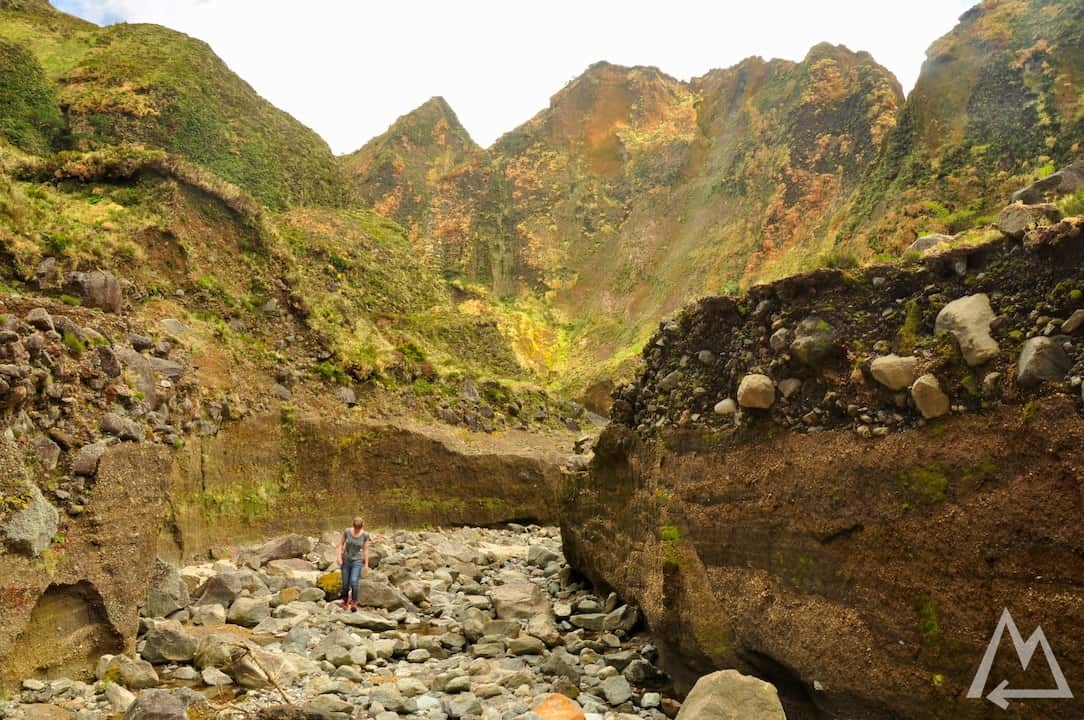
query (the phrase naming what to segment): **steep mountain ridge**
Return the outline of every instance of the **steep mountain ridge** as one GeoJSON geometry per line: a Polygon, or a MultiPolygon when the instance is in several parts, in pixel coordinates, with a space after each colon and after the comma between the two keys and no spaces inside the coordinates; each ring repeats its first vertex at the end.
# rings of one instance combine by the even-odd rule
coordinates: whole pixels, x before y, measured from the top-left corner
{"type": "MultiPolygon", "coordinates": [[[[598,64],[552,97],[551,106],[486,150],[476,147],[444,101],[435,97],[360,152],[337,162],[316,135],[265,102],[199,41],[150,25],[97,28],[33,0],[0,0],[1,98],[0,149],[0,463],[23,470],[0,476],[1,568],[24,581],[0,615],[3,653],[54,629],[52,610],[79,595],[106,614],[71,636],[102,652],[131,646],[139,594],[153,551],[179,555],[284,528],[291,516],[313,528],[372,491],[373,516],[388,523],[449,523],[548,518],[557,468],[586,466],[565,451],[597,419],[550,393],[586,393],[601,410],[616,377],[644,366],[639,384],[621,389],[593,473],[568,477],[562,499],[570,552],[599,583],[625,583],[660,628],[686,640],[678,660],[696,669],[730,662],[807,689],[828,685],[821,705],[890,714],[915,695],[936,714],[971,662],[982,596],[963,580],[941,596],[926,588],[930,548],[955,542],[953,519],[975,513],[967,552],[979,559],[985,536],[996,532],[1010,571],[991,570],[991,582],[1012,582],[1031,551],[1049,563],[1072,556],[1079,405],[1068,382],[1018,393],[1014,359],[1031,335],[1049,352],[1080,308],[1079,218],[1039,230],[1036,242],[991,242],[988,228],[930,242],[959,246],[914,269],[918,248],[876,276],[832,269],[735,294],[744,286],[817,265],[844,266],[908,245],[917,232],[966,227],[992,207],[974,187],[1013,189],[1072,158],[1080,114],[1076,32],[1081,2],[987,1],[942,44],[1000,41],[996,52],[946,50],[923,76],[931,95],[945,78],[961,80],[968,118],[959,120],[960,104],[904,102],[895,79],[865,53],[819,44],[800,62],[756,59],[682,83],[653,68],[598,64]],[[936,312],[951,298],[982,290],[997,310],[1002,351],[989,384],[934,333],[936,312]],[[954,418],[927,424],[912,397],[873,385],[872,357],[888,350],[916,352],[954,418]],[[765,587],[806,606],[808,616],[772,615],[782,630],[839,611],[842,643],[823,650],[811,635],[792,648],[759,623],[765,587]],[[739,433],[729,434],[723,391],[763,373],[791,395],[739,433]],[[806,329],[847,328],[825,366],[813,373],[788,360],[798,307],[819,312],[806,329]],[[997,84],[979,82],[991,57],[993,77],[1042,79],[1008,84],[1007,105],[1055,108],[1041,146],[1011,111],[1001,124],[984,108],[997,84]],[[876,601],[884,568],[901,569],[901,597],[917,589],[936,604],[906,596],[864,625],[849,624],[851,605],[876,601]],[[1023,527],[1049,496],[1058,502],[1057,528],[1028,545],[1023,527]],[[1013,141],[1014,131],[1028,136],[994,178],[966,163],[1013,141]],[[11,517],[27,509],[56,521],[30,540],[7,538],[11,517]],[[889,488],[868,506],[867,449],[881,436],[892,457],[872,469],[889,488]],[[884,675],[850,664],[871,635],[881,641],[884,675]],[[776,473],[807,516],[782,528],[776,473]],[[985,508],[993,484],[1002,509],[1021,508],[1006,531],[985,508]],[[922,150],[950,119],[964,140],[922,150]],[[823,460],[808,475],[786,464],[791,453],[823,460]],[[886,556],[900,547],[929,548],[920,561],[886,556]],[[699,295],[721,293],[675,318],[664,317],[699,295]],[[1015,431],[1027,452],[1011,455],[1000,434],[1015,431]],[[939,611],[960,619],[937,644],[939,611]],[[898,535],[862,530],[904,519],[898,535]],[[854,568],[855,584],[840,586],[839,567],[854,568]],[[733,578],[719,599],[704,586],[733,578]],[[764,554],[774,536],[783,560],[764,554]],[[848,550],[870,535],[869,553],[848,550]],[[1036,33],[1056,38],[1037,51],[1036,33]]],[[[1057,221],[1060,210],[1019,206],[1013,237],[1057,221]]],[[[1059,339],[1077,374],[1080,343],[1059,339]]],[[[1080,214],[1080,195],[1059,200],[1067,214],[1080,214]]]]}
{"type": "MultiPolygon", "coordinates": [[[[500,297],[544,299],[569,350],[559,373],[566,387],[581,390],[594,381],[628,372],[635,347],[644,341],[654,320],[702,294],[733,291],[808,268],[898,257],[917,236],[937,232],[956,233],[990,221],[1010,190],[1077,159],[1084,108],[1078,95],[1084,66],[1079,35],[1084,3],[1029,0],[988,0],[965,14],[958,26],[933,45],[913,93],[905,101],[897,81],[867,53],[818,44],[800,63],[754,58],[682,83],[653,68],[624,68],[599,62],[552,97],[549,108],[444,175],[430,178],[428,190],[413,196],[435,198],[428,210],[411,209],[430,218],[430,232],[419,237],[416,245],[445,270],[486,285],[500,297]]],[[[398,176],[416,189],[419,173],[402,154],[398,176]]]]}
{"type": "Polygon", "coordinates": [[[382,135],[367,143],[364,147],[342,159],[347,174],[353,181],[361,202],[402,223],[413,241],[433,235],[431,207],[435,199],[431,193],[436,186],[434,179],[444,176],[481,150],[471,138],[443,97],[434,97],[408,114],[401,117],[382,135]]]}
{"type": "MultiPolygon", "coordinates": [[[[433,236],[420,243],[447,272],[460,273],[507,297],[541,296],[554,309],[572,350],[565,369],[568,385],[581,387],[627,361],[646,334],[646,320],[671,311],[695,294],[737,286],[737,280],[802,267],[832,244],[823,240],[835,214],[844,205],[902,101],[897,83],[866,54],[821,44],[800,63],[752,59],[732,70],[718,71],[684,84],[655,69],[598,63],[551,98],[550,107],[431,184],[433,236]]],[[[406,156],[399,156],[402,176],[416,177],[406,156]]]]}

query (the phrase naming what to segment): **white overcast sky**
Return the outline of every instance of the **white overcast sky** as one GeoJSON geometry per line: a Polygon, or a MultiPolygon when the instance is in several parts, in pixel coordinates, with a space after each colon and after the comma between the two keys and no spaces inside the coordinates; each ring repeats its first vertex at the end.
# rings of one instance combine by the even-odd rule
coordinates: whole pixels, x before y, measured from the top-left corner
{"type": "Polygon", "coordinates": [[[755,55],[800,60],[815,43],[825,41],[867,51],[896,75],[906,93],[912,88],[930,43],[950,30],[973,0],[741,0],[676,0],[648,2],[641,0],[555,0],[526,2],[486,0],[152,0],[52,0],[57,7],[102,25],[120,21],[158,23],[204,40],[259,93],[322,135],[337,154],[353,151],[433,95],[445,97],[475,141],[486,146],[548,105],[549,97],[598,59],[625,65],[653,65],[676,78],[687,79],[755,55]]]}

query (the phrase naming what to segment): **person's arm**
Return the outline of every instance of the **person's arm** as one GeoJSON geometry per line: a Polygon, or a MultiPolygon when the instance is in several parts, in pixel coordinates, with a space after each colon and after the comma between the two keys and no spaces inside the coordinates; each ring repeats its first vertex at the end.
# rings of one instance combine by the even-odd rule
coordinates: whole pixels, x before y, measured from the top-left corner
{"type": "Polygon", "coordinates": [[[369,538],[367,537],[363,544],[362,553],[363,551],[363,574],[368,572],[369,566],[368,554],[369,548],[369,538]]]}
{"type": "Polygon", "coordinates": [[[341,566],[343,563],[343,555],[345,543],[345,532],[340,537],[337,552],[337,564],[341,566]]]}

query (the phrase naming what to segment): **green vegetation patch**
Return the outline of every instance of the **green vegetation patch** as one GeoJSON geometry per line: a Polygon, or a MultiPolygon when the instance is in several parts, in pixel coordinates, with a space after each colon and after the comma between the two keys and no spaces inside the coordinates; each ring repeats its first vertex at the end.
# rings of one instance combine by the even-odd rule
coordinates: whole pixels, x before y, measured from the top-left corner
{"type": "MultiPolygon", "coordinates": [[[[323,139],[295,119],[267,102],[222,62],[205,43],[160,26],[141,24],[119,24],[98,28],[58,13],[40,14],[24,13],[5,18],[0,35],[25,43],[41,64],[28,64],[25,51],[12,53],[10,42],[0,49],[0,86],[8,73],[18,81],[13,90],[29,99],[16,113],[20,147],[37,152],[48,150],[59,113],[57,101],[67,108],[69,146],[79,149],[98,149],[111,145],[133,144],[166,150],[205,167],[276,208],[301,204],[343,205],[351,196],[341,168],[323,139]],[[53,101],[42,68],[58,85],[53,101]]],[[[0,108],[9,106],[0,88],[0,108]]]]}
{"type": "Polygon", "coordinates": [[[679,529],[675,526],[671,525],[666,525],[659,528],[659,538],[664,542],[673,542],[681,540],[682,536],[679,529]]]}
{"type": "Polygon", "coordinates": [[[24,47],[0,38],[0,135],[17,147],[27,152],[40,155],[52,152],[55,148],[58,137],[64,125],[64,121],[59,109],[55,90],[32,53],[24,47]]]}
{"type": "Polygon", "coordinates": [[[937,602],[933,597],[924,596],[917,599],[915,608],[918,619],[918,627],[924,646],[928,649],[936,651],[940,648],[942,633],[937,602]]]}
{"type": "Polygon", "coordinates": [[[916,467],[901,473],[901,479],[909,489],[922,495],[932,502],[939,503],[944,501],[950,484],[949,477],[945,468],[938,464],[916,467]]]}

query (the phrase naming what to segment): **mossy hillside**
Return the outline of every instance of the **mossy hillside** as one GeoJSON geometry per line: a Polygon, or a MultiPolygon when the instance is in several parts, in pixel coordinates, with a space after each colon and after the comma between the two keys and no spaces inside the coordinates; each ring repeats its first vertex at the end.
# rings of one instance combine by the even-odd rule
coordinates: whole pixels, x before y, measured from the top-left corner
{"type": "Polygon", "coordinates": [[[587,386],[602,373],[620,372],[630,364],[610,359],[644,339],[646,328],[698,295],[736,292],[752,285],[818,267],[848,269],[864,263],[893,261],[919,233],[983,231],[1012,191],[1076,158],[1084,113],[1078,90],[1084,80],[1081,4],[1014,1],[984,5],[966,14],[957,28],[935,44],[916,90],[905,103],[898,81],[867,54],[825,44],[814,47],[800,63],[751,59],[682,84],[653,68],[623,68],[600,62],[557,93],[539,115],[441,176],[427,159],[394,158],[403,166],[372,179],[383,187],[398,177],[413,202],[434,198],[429,208],[381,209],[408,223],[424,215],[418,245],[435,264],[504,298],[536,297],[553,308],[549,332],[567,337],[568,357],[559,361],[565,386],[587,386]],[[417,191],[422,169],[428,173],[424,192],[417,191]]]}
{"type": "Polygon", "coordinates": [[[10,291],[36,293],[35,269],[44,257],[54,258],[63,269],[110,269],[132,283],[128,295],[135,317],[180,319],[189,330],[174,340],[197,364],[197,379],[208,397],[226,399],[239,390],[246,397],[268,392],[284,366],[315,383],[333,384],[372,380],[411,392],[417,380],[436,390],[436,401],[468,375],[531,385],[532,373],[520,365],[499,323],[469,302],[418,257],[398,225],[369,211],[302,208],[280,215],[264,210],[255,199],[197,166],[163,152],[116,147],[88,153],[62,153],[42,161],[5,145],[0,148],[1,167],[12,167],[16,177],[0,171],[0,253],[6,260],[0,283],[10,291]]]}
{"type": "MultiPolygon", "coordinates": [[[[217,213],[229,223],[203,228],[213,240],[221,230],[235,252],[228,229],[235,222],[248,227],[251,234],[262,221],[263,212],[257,202],[240,190],[196,165],[160,151],[125,147],[113,147],[88,153],[63,152],[45,159],[28,156],[10,148],[0,156],[8,170],[0,175],[0,222],[0,245],[10,260],[3,272],[8,281],[31,281],[38,262],[50,256],[75,269],[112,268],[147,288],[174,289],[170,284],[186,261],[186,250],[179,245],[170,224],[184,225],[176,217],[178,192],[193,193],[202,213],[217,213]],[[148,255],[163,254],[168,256],[149,261],[148,255]]],[[[192,248],[210,247],[215,244],[202,238],[192,248]]]]}
{"type": "Polygon", "coordinates": [[[885,146],[882,160],[865,181],[840,233],[841,240],[871,247],[876,252],[898,250],[919,235],[937,232],[955,233],[993,220],[1011,192],[1080,157],[1084,123],[1084,104],[1079,91],[1084,78],[1084,5],[1079,2],[1046,3],[1035,0],[1013,0],[979,5],[965,13],[957,27],[932,45],[914,91],[910,95],[885,146]]]}
{"type": "Polygon", "coordinates": [[[167,150],[210,169],[274,207],[298,204],[344,204],[352,200],[341,171],[325,142],[287,114],[272,106],[236,75],[204,43],[166,28],[148,25],[119,25],[97,28],[59,13],[44,14],[10,10],[0,11],[0,36],[25,45],[39,60],[50,79],[56,83],[60,103],[66,110],[70,146],[90,150],[113,144],[137,143],[167,150]]]}
{"type": "Polygon", "coordinates": [[[324,336],[347,367],[364,375],[398,366],[408,379],[449,373],[490,374],[500,377],[518,376],[522,370],[491,317],[460,312],[441,276],[420,261],[400,226],[370,211],[306,210],[295,210],[283,217],[279,229],[295,258],[296,290],[307,303],[308,324],[324,336]]]}
{"type": "Polygon", "coordinates": [[[22,46],[0,39],[0,135],[16,146],[30,153],[44,154],[52,151],[57,143],[63,120],[57,102],[55,89],[46,78],[44,72],[32,54],[22,46]]]}
{"type": "Polygon", "coordinates": [[[76,17],[57,11],[44,0],[0,0],[0,36],[29,49],[41,65],[51,82],[72,67],[95,42],[98,27],[76,17]]]}
{"type": "MultiPolygon", "coordinates": [[[[523,368],[553,389],[572,392],[633,371],[639,349],[658,321],[698,295],[735,292],[759,281],[818,266],[847,268],[875,257],[883,262],[897,246],[867,227],[882,217],[906,218],[908,229],[965,228],[983,219],[979,208],[957,203],[952,193],[970,193],[960,175],[944,174],[953,191],[914,199],[889,187],[892,175],[863,176],[879,157],[915,159],[911,140],[939,114],[951,137],[1012,134],[1015,122],[976,108],[962,120],[951,98],[934,107],[902,102],[897,83],[867,55],[828,45],[815,46],[801,63],[753,59],[684,84],[652,68],[622,68],[601,62],[555,95],[549,108],[484,151],[472,143],[443,99],[431,100],[335,168],[333,176],[349,172],[379,212],[399,220],[398,229],[364,213],[287,212],[285,221],[265,211],[296,202],[350,202],[348,193],[327,199],[305,178],[330,156],[293,140],[316,137],[262,101],[197,40],[145,25],[100,29],[37,3],[0,3],[0,37],[32,52],[69,111],[64,143],[98,149],[31,163],[19,158],[14,179],[0,178],[0,230],[13,284],[27,281],[40,258],[53,254],[70,267],[116,267],[150,293],[193,292],[195,312],[224,326],[241,319],[249,328],[267,325],[266,303],[295,314],[334,357],[321,362],[321,377],[384,375],[431,383],[430,372],[520,378],[523,368]],[[298,242],[295,219],[316,235],[298,242]],[[173,151],[139,149],[126,140],[173,151]]],[[[985,42],[1035,77],[1055,79],[1050,102],[1062,118],[1077,113],[1080,76],[1072,54],[1076,2],[1034,8],[1019,0],[972,12],[955,34],[977,47],[985,42]],[[1046,48],[1017,25],[1066,40],[1046,48]],[[1030,8],[1036,18],[1016,18],[1030,8]]],[[[1045,143],[1060,148],[1073,133],[1049,124],[1045,143]]],[[[951,49],[945,62],[979,62],[981,53],[951,49]]],[[[1037,175],[1057,167],[1050,153],[1030,159],[1037,175]]],[[[950,170],[952,153],[941,147],[937,168],[950,170]]]]}

